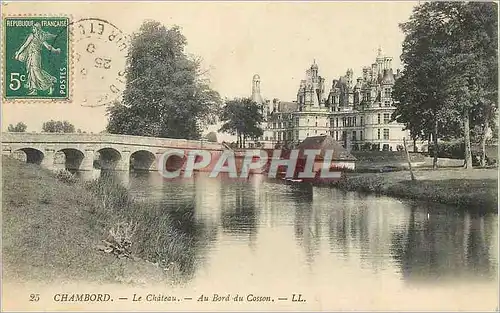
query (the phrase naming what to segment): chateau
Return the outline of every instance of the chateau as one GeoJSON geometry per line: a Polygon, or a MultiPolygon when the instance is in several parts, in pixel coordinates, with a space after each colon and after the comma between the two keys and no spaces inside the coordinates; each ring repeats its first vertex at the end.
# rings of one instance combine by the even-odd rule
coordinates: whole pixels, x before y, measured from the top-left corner
{"type": "Polygon", "coordinates": [[[352,69],[348,69],[345,75],[333,80],[329,92],[325,91],[325,79],[319,75],[318,66],[315,61],[306,72],[306,78],[300,82],[295,102],[284,102],[277,99],[270,101],[264,101],[260,93],[260,78],[257,74],[253,76],[252,99],[261,105],[265,118],[264,133],[260,141],[268,148],[273,148],[277,146],[292,146],[301,142],[308,137],[328,134],[349,150],[397,150],[402,149],[403,137],[409,137],[409,133],[403,130],[404,125],[391,121],[391,116],[395,109],[392,97],[392,88],[399,74],[399,70],[394,74],[391,63],[393,58],[384,56],[380,48],[374,63],[363,68],[362,76],[354,80],[352,69]]]}

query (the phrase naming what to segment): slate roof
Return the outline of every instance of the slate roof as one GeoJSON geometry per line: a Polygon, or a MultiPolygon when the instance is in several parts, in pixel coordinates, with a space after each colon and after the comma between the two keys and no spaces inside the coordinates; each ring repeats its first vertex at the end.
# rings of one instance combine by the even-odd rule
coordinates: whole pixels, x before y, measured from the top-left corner
{"type": "Polygon", "coordinates": [[[345,149],[339,142],[335,141],[332,137],[327,135],[319,136],[308,137],[301,143],[296,147],[300,150],[299,154],[299,158],[303,157],[303,149],[320,149],[321,151],[320,157],[323,157],[326,150],[333,150],[332,160],[339,161],[356,161],[356,158],[345,149]]]}

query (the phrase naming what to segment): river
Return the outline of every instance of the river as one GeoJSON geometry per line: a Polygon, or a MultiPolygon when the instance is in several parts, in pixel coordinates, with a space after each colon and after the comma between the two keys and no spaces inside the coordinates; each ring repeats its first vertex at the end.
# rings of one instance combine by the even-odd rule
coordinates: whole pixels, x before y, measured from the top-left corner
{"type": "MultiPolygon", "coordinates": [[[[208,293],[214,290],[245,293],[272,293],[277,296],[288,297],[293,293],[302,295],[312,305],[306,309],[425,310],[493,309],[497,306],[498,288],[498,214],[479,216],[461,212],[447,206],[343,191],[329,188],[299,188],[270,181],[257,174],[246,180],[213,179],[200,172],[193,179],[166,182],[156,173],[121,173],[121,177],[134,197],[160,203],[166,206],[182,206],[191,213],[179,218],[180,227],[191,240],[190,261],[182,267],[182,273],[186,279],[186,285],[208,293]]],[[[279,309],[300,309],[294,303],[279,309]]]]}

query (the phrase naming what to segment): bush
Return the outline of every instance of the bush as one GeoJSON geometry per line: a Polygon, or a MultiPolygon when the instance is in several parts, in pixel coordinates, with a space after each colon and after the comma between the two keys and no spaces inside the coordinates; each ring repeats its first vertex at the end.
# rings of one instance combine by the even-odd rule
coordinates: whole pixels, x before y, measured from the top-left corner
{"type": "MultiPolygon", "coordinates": [[[[465,145],[463,141],[447,142],[443,141],[438,143],[438,151],[437,156],[440,158],[463,159],[465,158],[465,145]]],[[[434,145],[432,143],[429,147],[429,153],[430,157],[434,157],[435,149],[434,145]]]]}
{"type": "Polygon", "coordinates": [[[75,184],[78,180],[78,178],[66,169],[61,169],[57,171],[56,172],[56,177],[58,180],[70,185],[75,184]]]}
{"type": "Polygon", "coordinates": [[[189,212],[194,211],[194,207],[182,207],[168,208],[163,205],[150,203],[133,199],[126,188],[118,181],[109,176],[101,176],[100,178],[86,183],[86,188],[96,195],[105,211],[111,217],[106,223],[109,230],[108,236],[98,248],[102,251],[113,254],[119,257],[138,257],[156,264],[164,269],[171,268],[180,268],[189,262],[193,255],[191,238],[185,233],[177,228],[178,221],[172,217],[175,211],[189,212]]]}

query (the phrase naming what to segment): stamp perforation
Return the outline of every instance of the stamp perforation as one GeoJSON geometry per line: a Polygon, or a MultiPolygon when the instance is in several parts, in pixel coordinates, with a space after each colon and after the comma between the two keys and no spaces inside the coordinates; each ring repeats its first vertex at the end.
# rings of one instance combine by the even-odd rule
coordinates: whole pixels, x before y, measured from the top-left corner
{"type": "Polygon", "coordinates": [[[50,14],[24,13],[11,13],[7,14],[2,14],[2,32],[1,32],[3,39],[0,44],[0,57],[2,58],[1,69],[1,76],[0,83],[2,84],[1,93],[2,103],[21,103],[30,104],[53,103],[72,103],[74,95],[74,48],[73,41],[74,35],[73,18],[73,14],[55,13],[50,14]],[[68,18],[67,33],[68,38],[67,49],[67,68],[68,76],[66,89],[69,97],[63,98],[48,98],[22,97],[10,98],[6,97],[6,65],[7,61],[6,57],[6,44],[7,36],[5,35],[6,29],[5,25],[7,18],[68,18]]]}

